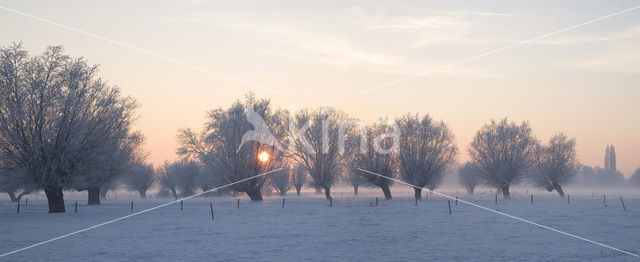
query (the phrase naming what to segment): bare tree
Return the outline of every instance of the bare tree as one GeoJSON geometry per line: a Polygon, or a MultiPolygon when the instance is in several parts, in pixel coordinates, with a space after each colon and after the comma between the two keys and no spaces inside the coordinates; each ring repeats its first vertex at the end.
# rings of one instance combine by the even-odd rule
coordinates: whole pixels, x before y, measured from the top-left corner
{"type": "Polygon", "coordinates": [[[141,198],[146,198],[146,192],[153,184],[155,177],[155,172],[154,168],[152,164],[145,164],[139,163],[134,167],[130,170],[128,175],[124,176],[123,181],[125,186],[130,190],[138,192],[141,198]]]}
{"type": "Polygon", "coordinates": [[[466,189],[469,194],[474,194],[475,187],[479,185],[483,182],[483,178],[484,176],[480,173],[484,171],[476,164],[472,162],[466,162],[463,166],[458,169],[458,175],[459,183],[466,189]]]}
{"type": "Polygon", "coordinates": [[[81,175],[81,167],[94,160],[106,144],[128,135],[124,130],[128,130],[135,119],[136,102],[131,98],[122,96],[117,88],[109,86],[97,76],[97,67],[88,65],[84,59],[72,59],[64,55],[61,47],[50,47],[40,56],[31,57],[17,44],[0,50],[0,157],[3,163],[18,172],[12,173],[17,177],[24,177],[28,183],[43,189],[47,197],[50,213],[64,212],[63,188],[70,185],[77,175],[81,175]]]}
{"type": "Polygon", "coordinates": [[[426,115],[421,118],[417,115],[411,115],[409,114],[396,121],[400,131],[400,138],[398,158],[398,163],[400,178],[419,188],[414,188],[415,194],[415,198],[421,199],[421,190],[426,186],[435,188],[442,180],[447,166],[453,163],[457,150],[453,133],[443,121],[437,122],[428,115],[426,115]]]}
{"type": "Polygon", "coordinates": [[[532,179],[537,185],[549,191],[556,190],[563,199],[565,195],[561,185],[567,183],[575,176],[578,163],[576,158],[575,139],[569,139],[562,133],[552,137],[547,145],[538,145],[534,154],[535,164],[535,169],[531,172],[532,179]]]}
{"type": "Polygon", "coordinates": [[[289,134],[291,149],[294,161],[304,166],[310,177],[310,181],[311,187],[324,189],[327,201],[331,198],[331,188],[333,184],[337,182],[344,167],[354,147],[354,125],[349,123],[355,122],[345,113],[332,108],[321,108],[313,111],[307,110],[300,111],[294,116],[290,116],[290,123],[289,134]]]}
{"type": "MultiPolygon", "coordinates": [[[[243,135],[249,131],[256,131],[252,129],[253,123],[249,122],[247,116],[251,116],[252,119],[258,118],[266,124],[271,134],[277,139],[283,139],[284,134],[284,114],[277,112],[272,114],[269,99],[256,99],[253,94],[248,94],[244,103],[237,101],[227,110],[220,108],[210,111],[208,115],[208,121],[204,130],[200,136],[191,130],[182,130],[179,139],[180,148],[178,150],[179,154],[197,159],[210,170],[212,170],[217,184],[229,184],[279,168],[283,165],[284,152],[279,151],[276,143],[262,143],[258,141],[243,141],[243,135]],[[260,161],[257,156],[261,153],[266,153],[269,158],[265,161],[260,161]]],[[[253,201],[262,201],[262,195],[261,190],[267,181],[265,176],[230,185],[231,190],[246,193],[253,201]]],[[[260,132],[255,135],[265,135],[260,132]]]]}
{"type": "Polygon", "coordinates": [[[532,164],[532,155],[537,142],[533,135],[528,123],[524,122],[519,125],[506,118],[498,122],[494,120],[482,127],[476,134],[469,148],[469,153],[474,162],[482,169],[485,180],[488,184],[497,187],[501,190],[504,199],[510,199],[510,195],[509,188],[511,184],[517,182],[525,173],[532,164]]]}
{"type": "Polygon", "coordinates": [[[395,157],[398,152],[399,138],[399,130],[394,126],[387,125],[386,119],[381,121],[366,128],[367,147],[365,151],[355,154],[352,165],[356,168],[358,168],[384,176],[383,177],[355,169],[353,171],[352,176],[356,176],[368,184],[380,188],[383,192],[384,196],[387,201],[392,199],[390,188],[393,182],[391,179],[395,177],[396,171],[396,166],[395,157]]]}
{"type": "Polygon", "coordinates": [[[270,183],[271,185],[276,191],[280,196],[285,196],[287,192],[287,191],[291,189],[292,185],[290,181],[290,173],[292,173],[290,168],[286,169],[288,170],[281,170],[271,175],[270,183]]]}
{"type": "Polygon", "coordinates": [[[293,186],[295,187],[297,196],[300,196],[300,192],[302,188],[302,187],[307,181],[307,174],[306,170],[304,166],[297,164],[299,165],[294,165],[292,169],[291,178],[293,186]]]}

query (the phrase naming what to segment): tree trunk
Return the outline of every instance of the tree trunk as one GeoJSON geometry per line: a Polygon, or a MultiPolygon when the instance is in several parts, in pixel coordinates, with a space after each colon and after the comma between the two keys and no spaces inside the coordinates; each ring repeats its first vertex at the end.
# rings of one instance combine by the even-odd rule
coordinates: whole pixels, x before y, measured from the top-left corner
{"type": "Polygon", "coordinates": [[[63,196],[62,187],[49,187],[44,190],[48,201],[49,213],[64,213],[65,211],[64,200],[63,196]]]}
{"type": "Polygon", "coordinates": [[[175,188],[171,188],[172,195],[173,195],[175,200],[177,200],[177,193],[175,188]]]}
{"type": "Polygon", "coordinates": [[[385,200],[390,200],[392,199],[391,192],[388,185],[384,185],[386,186],[381,186],[381,188],[384,194],[385,198],[385,200]]]}
{"type": "Polygon", "coordinates": [[[562,188],[559,184],[555,184],[554,187],[556,191],[557,191],[561,198],[565,198],[565,196],[564,192],[562,188]]]}
{"type": "Polygon", "coordinates": [[[252,201],[261,201],[263,200],[261,191],[257,189],[252,189],[254,190],[248,190],[245,192],[249,197],[252,201]]]}
{"type": "Polygon", "coordinates": [[[468,189],[468,193],[472,195],[474,194],[474,192],[475,186],[470,186],[468,189]]]}
{"type": "Polygon", "coordinates": [[[315,188],[315,193],[316,195],[320,195],[322,192],[322,188],[315,188]]]}
{"type": "Polygon", "coordinates": [[[422,193],[422,188],[414,188],[415,196],[416,199],[421,200],[422,200],[421,191],[422,193]]]}
{"type": "Polygon", "coordinates": [[[327,200],[330,200],[331,198],[330,191],[330,187],[324,187],[325,192],[325,196],[327,200]]]}
{"type": "Polygon", "coordinates": [[[100,192],[100,188],[98,187],[89,187],[87,191],[88,191],[88,205],[100,205],[100,198],[99,196],[100,192]]]}
{"type": "Polygon", "coordinates": [[[357,196],[358,194],[358,186],[357,185],[353,185],[354,191],[354,196],[357,196]]]}
{"type": "Polygon", "coordinates": [[[280,196],[286,196],[286,191],[281,190],[279,193],[280,196]]]}
{"type": "Polygon", "coordinates": [[[6,191],[6,194],[7,192],[11,200],[11,202],[19,202],[19,199],[17,199],[14,192],[12,192],[6,191]]]}
{"type": "Polygon", "coordinates": [[[140,190],[138,191],[141,198],[141,199],[145,199],[146,197],[146,190],[140,190]]]}
{"type": "Polygon", "coordinates": [[[297,196],[300,196],[301,186],[296,186],[296,190],[297,196]]]}
{"type": "Polygon", "coordinates": [[[505,185],[507,186],[502,186],[501,189],[503,195],[503,199],[507,199],[506,200],[510,199],[509,185],[505,185]]]}

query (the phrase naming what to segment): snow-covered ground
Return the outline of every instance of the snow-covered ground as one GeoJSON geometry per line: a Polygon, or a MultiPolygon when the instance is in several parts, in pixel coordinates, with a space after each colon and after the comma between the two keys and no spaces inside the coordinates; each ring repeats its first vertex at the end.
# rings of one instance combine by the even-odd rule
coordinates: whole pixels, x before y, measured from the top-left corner
{"type": "MultiPolygon", "coordinates": [[[[447,199],[431,195],[416,206],[407,191],[390,201],[379,200],[379,206],[373,206],[378,191],[363,189],[359,197],[354,198],[347,192],[337,193],[332,208],[324,199],[307,194],[301,197],[289,194],[282,209],[282,198],[273,196],[260,203],[253,203],[242,197],[240,207],[236,209],[236,199],[231,197],[211,198],[199,197],[185,201],[183,212],[177,203],[23,251],[0,259],[10,261],[173,261],[177,260],[190,261],[212,260],[239,261],[413,261],[421,260],[450,261],[639,261],[636,257],[608,249],[465,204],[451,201],[452,215],[448,212],[447,199]],[[215,220],[211,219],[209,201],[214,202],[215,220]]],[[[602,195],[586,194],[571,196],[571,204],[552,194],[535,197],[533,206],[523,192],[517,192],[515,200],[494,202],[494,195],[460,196],[474,203],[640,255],[640,197],[623,194],[627,211],[623,210],[618,195],[607,195],[607,207],[603,205],[602,195]]],[[[29,199],[29,205],[25,207],[23,199],[20,214],[16,214],[16,203],[0,202],[0,253],[4,253],[120,217],[131,214],[130,207],[131,200],[105,200],[101,206],[86,206],[84,200],[79,201],[79,213],[73,213],[73,200],[68,200],[67,214],[47,214],[46,199],[29,199]]],[[[172,199],[155,198],[144,200],[134,199],[134,210],[138,211],[171,201],[172,199]]]]}

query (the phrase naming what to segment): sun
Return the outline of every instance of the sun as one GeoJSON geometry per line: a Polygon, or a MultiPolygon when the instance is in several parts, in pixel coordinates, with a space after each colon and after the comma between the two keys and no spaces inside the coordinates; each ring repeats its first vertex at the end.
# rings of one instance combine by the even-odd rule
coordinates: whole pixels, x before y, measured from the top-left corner
{"type": "Polygon", "coordinates": [[[269,155],[266,151],[261,152],[258,156],[259,160],[262,162],[266,162],[268,161],[270,156],[269,155]]]}

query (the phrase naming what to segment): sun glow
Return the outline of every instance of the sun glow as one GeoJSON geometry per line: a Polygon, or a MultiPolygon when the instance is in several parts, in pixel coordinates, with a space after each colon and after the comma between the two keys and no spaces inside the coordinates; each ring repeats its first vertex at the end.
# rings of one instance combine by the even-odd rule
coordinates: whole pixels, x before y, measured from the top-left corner
{"type": "Polygon", "coordinates": [[[262,162],[267,162],[269,159],[269,154],[266,152],[265,151],[261,152],[258,156],[259,160],[262,162]]]}

